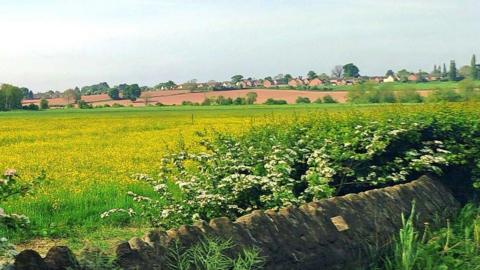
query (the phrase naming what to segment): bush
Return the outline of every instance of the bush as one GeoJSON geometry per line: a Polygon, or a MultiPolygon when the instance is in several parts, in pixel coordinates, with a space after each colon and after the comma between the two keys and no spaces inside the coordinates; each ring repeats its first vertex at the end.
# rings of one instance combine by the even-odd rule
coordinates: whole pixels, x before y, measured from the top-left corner
{"type": "MultiPolygon", "coordinates": [[[[34,186],[45,180],[45,176],[43,173],[33,181],[28,183],[20,182],[16,171],[12,169],[8,169],[0,178],[0,203],[4,202],[8,199],[26,195],[32,192],[34,186]]],[[[11,230],[15,231],[20,230],[24,231],[28,229],[30,225],[30,220],[25,215],[15,214],[8,214],[0,207],[0,233],[3,230],[11,230]]],[[[16,254],[14,246],[10,244],[6,238],[0,236],[0,263],[4,257],[9,261],[16,254]]]]}
{"type": "Polygon", "coordinates": [[[188,106],[192,106],[195,104],[191,101],[182,101],[181,105],[188,106]]]}
{"type": "Polygon", "coordinates": [[[315,99],[313,103],[319,104],[323,103],[322,98],[319,98],[315,99]]]}
{"type": "Polygon", "coordinates": [[[323,103],[337,103],[339,102],[332,97],[333,96],[327,95],[323,97],[323,103]]]}
{"type": "Polygon", "coordinates": [[[247,92],[246,100],[246,104],[254,104],[256,102],[258,95],[256,92],[249,92],[248,94],[247,92]]]}
{"type": "Polygon", "coordinates": [[[23,106],[22,109],[25,110],[37,111],[39,110],[39,106],[35,104],[32,103],[26,106],[23,106]]]}
{"type": "Polygon", "coordinates": [[[201,105],[204,106],[210,106],[212,103],[211,99],[207,97],[202,101],[201,105]]]}
{"type": "Polygon", "coordinates": [[[269,105],[283,105],[287,104],[287,101],[283,100],[276,100],[272,98],[267,99],[264,103],[264,104],[269,105]]]}
{"type": "Polygon", "coordinates": [[[92,109],[93,107],[92,105],[83,100],[79,100],[77,103],[78,107],[81,109],[92,109]]]}
{"type": "Polygon", "coordinates": [[[156,106],[160,106],[158,107],[165,106],[164,104],[160,102],[156,102],[155,105],[156,106]]]}
{"type": "Polygon", "coordinates": [[[399,91],[397,94],[397,100],[401,103],[419,103],[423,102],[423,98],[416,90],[412,89],[413,90],[409,90],[399,91]]]}
{"type": "Polygon", "coordinates": [[[40,101],[40,109],[44,110],[49,109],[49,103],[47,99],[43,98],[40,101]]]}
{"type": "Polygon", "coordinates": [[[112,106],[114,108],[126,107],[124,105],[117,103],[113,103],[112,106]]]}
{"type": "Polygon", "coordinates": [[[296,102],[298,104],[304,104],[311,103],[310,99],[307,97],[297,97],[296,102]]]}
{"type": "Polygon", "coordinates": [[[233,102],[234,105],[243,105],[247,104],[246,99],[241,97],[238,97],[234,99],[233,102]]]}
{"type": "Polygon", "coordinates": [[[463,100],[462,96],[454,90],[452,89],[437,89],[439,90],[435,90],[427,96],[427,101],[432,102],[458,102],[463,100]]]}
{"type": "Polygon", "coordinates": [[[172,227],[202,219],[207,220],[221,216],[234,218],[258,209],[267,209],[299,204],[332,196],[408,181],[427,173],[439,175],[459,172],[466,173],[444,178],[448,186],[472,197],[477,196],[474,187],[480,187],[480,162],[478,136],[480,132],[480,119],[473,113],[451,108],[446,106],[441,108],[429,107],[417,112],[398,114],[398,107],[385,114],[386,107],[374,114],[355,111],[354,117],[336,118],[334,114],[322,118],[317,115],[293,123],[269,121],[266,125],[238,135],[215,134],[212,139],[204,140],[200,143],[205,149],[192,152],[184,150],[164,157],[158,176],[137,175],[136,179],[148,183],[158,194],[159,200],[129,192],[135,201],[142,203],[143,215],[155,226],[172,227]]]}

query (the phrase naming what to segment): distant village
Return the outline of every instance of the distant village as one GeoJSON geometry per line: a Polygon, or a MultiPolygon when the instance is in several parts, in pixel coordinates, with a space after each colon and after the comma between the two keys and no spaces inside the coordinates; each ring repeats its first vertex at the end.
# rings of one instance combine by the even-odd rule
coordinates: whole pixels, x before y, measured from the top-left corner
{"type": "MultiPolygon", "coordinates": [[[[112,92],[124,92],[124,89],[139,89],[133,91],[144,92],[162,90],[188,90],[192,92],[219,91],[224,90],[247,89],[284,89],[307,90],[342,90],[342,86],[348,86],[368,82],[379,84],[384,83],[392,83],[396,82],[405,83],[416,83],[440,81],[458,81],[468,78],[479,79],[480,75],[480,66],[476,62],[475,54],[471,59],[470,65],[465,65],[457,69],[456,64],[454,60],[450,61],[448,68],[446,64],[440,65],[434,65],[432,72],[426,72],[421,70],[414,72],[403,69],[396,72],[389,70],[382,76],[364,76],[360,75],[360,70],[355,64],[351,63],[343,65],[338,65],[333,68],[330,76],[325,73],[318,74],[313,71],[309,71],[306,76],[299,76],[295,77],[289,74],[279,74],[273,77],[266,77],[262,79],[258,79],[241,75],[233,75],[229,81],[216,81],[212,80],[205,82],[199,82],[195,79],[182,83],[178,84],[170,80],[153,86],[140,86],[137,84],[121,84],[117,86],[111,86],[104,82],[88,86],[81,87],[77,87],[63,91],[48,91],[40,93],[34,93],[26,88],[21,88],[25,94],[24,98],[29,99],[52,98],[56,98],[64,96],[66,91],[74,92],[78,95],[84,96],[102,94],[106,94],[112,92]]],[[[349,88],[345,87],[345,91],[349,88]]]]}

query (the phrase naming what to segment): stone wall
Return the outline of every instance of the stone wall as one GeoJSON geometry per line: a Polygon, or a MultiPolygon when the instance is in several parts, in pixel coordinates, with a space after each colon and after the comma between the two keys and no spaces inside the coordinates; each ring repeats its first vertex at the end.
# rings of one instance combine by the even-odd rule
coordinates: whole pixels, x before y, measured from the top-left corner
{"type": "MultiPolygon", "coordinates": [[[[165,269],[166,253],[171,243],[178,242],[188,247],[207,236],[231,239],[237,246],[232,254],[245,247],[258,247],[266,260],[266,269],[351,269],[366,265],[371,254],[383,249],[398,232],[401,226],[401,213],[409,215],[414,200],[419,227],[428,222],[434,227],[436,221],[452,217],[458,210],[460,206],[448,189],[433,179],[424,176],[410,183],[308,203],[299,207],[289,207],[278,210],[256,211],[232,221],[226,218],[213,219],[208,223],[204,222],[167,231],[151,231],[143,239],[134,238],[117,246],[117,261],[123,269],[165,269]]],[[[63,247],[55,247],[43,259],[32,251],[23,251],[17,260],[17,269],[37,269],[21,266],[22,261],[34,260],[46,269],[66,269],[61,266],[71,264],[75,269],[76,263],[69,250],[63,247]]]]}

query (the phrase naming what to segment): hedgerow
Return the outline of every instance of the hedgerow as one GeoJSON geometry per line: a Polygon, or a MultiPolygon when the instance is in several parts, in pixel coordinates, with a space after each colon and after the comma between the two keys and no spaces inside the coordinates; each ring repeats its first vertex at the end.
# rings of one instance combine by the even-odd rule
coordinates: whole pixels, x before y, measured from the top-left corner
{"type": "MultiPolygon", "coordinates": [[[[480,182],[480,119],[477,104],[462,104],[462,106],[445,105],[417,106],[380,107],[376,110],[354,112],[350,114],[326,113],[292,121],[276,121],[253,129],[239,136],[217,133],[210,139],[202,139],[203,151],[192,152],[186,149],[163,158],[159,176],[139,175],[135,178],[151,185],[162,199],[158,200],[130,192],[129,195],[143,206],[142,215],[148,218],[153,226],[170,227],[199,220],[207,220],[220,216],[234,218],[257,209],[277,208],[290,205],[294,205],[342,194],[409,181],[423,174],[443,175],[460,167],[468,173],[457,179],[450,179],[448,184],[452,186],[466,186],[472,194],[480,182]]],[[[117,211],[123,211],[133,215],[133,211],[114,210],[103,215],[107,216],[117,211]]]]}

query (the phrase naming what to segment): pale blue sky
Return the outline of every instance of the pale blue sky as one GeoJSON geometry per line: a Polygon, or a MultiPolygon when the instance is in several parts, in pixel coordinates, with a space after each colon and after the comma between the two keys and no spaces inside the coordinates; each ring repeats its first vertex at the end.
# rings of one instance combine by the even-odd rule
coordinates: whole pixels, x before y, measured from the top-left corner
{"type": "Polygon", "coordinates": [[[180,82],[195,78],[201,81],[229,79],[235,73],[259,78],[280,73],[303,75],[309,70],[329,73],[334,65],[355,62],[363,74],[382,75],[388,69],[432,70],[433,65],[455,59],[458,66],[469,63],[472,53],[480,54],[480,0],[401,0],[344,0],[340,1],[232,0],[178,0],[81,0],[0,0],[0,82],[29,87],[35,91],[59,90],[106,81],[112,85],[125,82],[151,85],[171,79],[180,82]]]}

